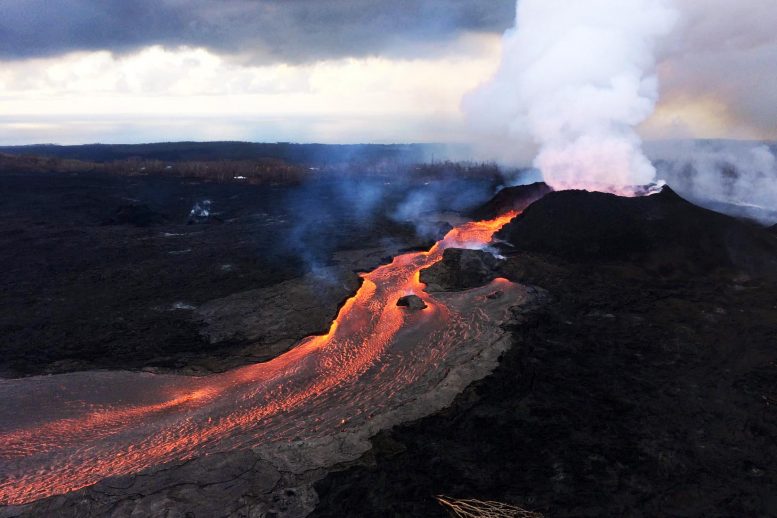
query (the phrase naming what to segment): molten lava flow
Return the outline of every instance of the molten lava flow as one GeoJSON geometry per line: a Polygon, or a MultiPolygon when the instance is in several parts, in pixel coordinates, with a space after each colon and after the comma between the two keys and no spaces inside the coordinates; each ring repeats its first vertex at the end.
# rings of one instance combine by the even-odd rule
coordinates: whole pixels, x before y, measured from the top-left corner
{"type": "Polygon", "coordinates": [[[134,473],[155,465],[211,453],[252,447],[273,442],[321,437],[362,422],[409,397],[406,389],[419,379],[439,376],[435,369],[462,339],[477,339],[488,317],[479,311],[466,316],[425,293],[419,279],[420,270],[438,262],[448,247],[482,247],[490,242],[495,232],[517,215],[510,213],[491,221],[467,223],[454,229],[428,252],[403,255],[367,274],[357,294],[346,302],[326,335],[306,338],[289,352],[269,362],[203,378],[123,372],[87,372],[0,382],[0,487],[0,504],[19,504],[91,485],[106,477],[134,473]],[[420,295],[429,307],[415,314],[398,307],[395,301],[409,293],[420,295]]]}

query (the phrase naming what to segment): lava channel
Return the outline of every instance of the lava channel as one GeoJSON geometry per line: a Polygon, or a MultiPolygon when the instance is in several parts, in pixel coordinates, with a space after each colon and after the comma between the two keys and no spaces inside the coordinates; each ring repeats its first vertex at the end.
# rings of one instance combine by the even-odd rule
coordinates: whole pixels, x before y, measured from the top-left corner
{"type": "Polygon", "coordinates": [[[0,506],[21,504],[90,486],[107,477],[136,473],[150,467],[208,454],[250,448],[284,441],[313,439],[342,431],[402,403],[406,388],[422,378],[437,375],[435,370],[462,339],[477,340],[489,317],[482,311],[461,311],[424,292],[419,271],[439,261],[446,247],[480,248],[491,241],[494,233],[515,216],[514,212],[489,221],[467,223],[453,229],[429,251],[398,256],[392,262],[363,275],[363,283],[356,295],[346,302],[326,335],[308,337],[288,352],[271,361],[201,378],[120,371],[83,372],[0,381],[0,506]],[[411,292],[423,298],[429,308],[412,313],[396,306],[396,300],[411,292]]]}

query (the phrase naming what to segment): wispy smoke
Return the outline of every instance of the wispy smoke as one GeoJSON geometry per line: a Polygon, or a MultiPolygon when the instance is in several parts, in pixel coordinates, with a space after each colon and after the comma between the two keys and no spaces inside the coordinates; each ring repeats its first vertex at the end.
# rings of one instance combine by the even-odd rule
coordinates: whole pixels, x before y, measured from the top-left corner
{"type": "Polygon", "coordinates": [[[438,211],[451,211],[465,213],[489,199],[502,179],[496,177],[497,170],[493,171],[494,177],[483,175],[460,176],[460,172],[452,163],[450,171],[443,165],[430,178],[414,176],[415,172],[405,167],[396,167],[389,176],[326,175],[290,189],[284,189],[282,206],[292,214],[305,216],[288,218],[294,223],[283,234],[282,251],[303,262],[307,270],[323,280],[329,280],[332,253],[355,242],[364,248],[382,246],[388,241],[381,236],[394,235],[401,247],[439,238],[443,226],[438,211]],[[414,236],[420,240],[413,241],[414,236]]]}
{"type": "Polygon", "coordinates": [[[658,98],[658,83],[654,73],[656,47],[661,37],[669,33],[678,15],[668,0],[519,0],[515,28],[504,34],[502,64],[493,78],[465,98],[463,108],[474,128],[492,139],[498,139],[509,148],[516,148],[531,140],[539,148],[533,164],[543,172],[546,182],[557,189],[580,188],[624,193],[631,186],[651,184],[655,178],[655,169],[642,152],[641,140],[633,128],[651,116],[658,98]]]}
{"type": "Polygon", "coordinates": [[[729,141],[683,141],[651,144],[650,154],[657,159],[660,175],[679,193],[702,205],[731,215],[748,217],[769,224],[777,223],[777,157],[769,146],[761,143],[729,141]]]}

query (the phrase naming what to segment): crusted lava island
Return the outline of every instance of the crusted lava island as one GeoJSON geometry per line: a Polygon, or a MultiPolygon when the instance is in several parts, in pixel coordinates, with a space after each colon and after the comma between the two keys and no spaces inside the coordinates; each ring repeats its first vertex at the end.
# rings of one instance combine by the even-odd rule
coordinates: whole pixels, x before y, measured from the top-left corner
{"type": "Polygon", "coordinates": [[[0,389],[0,516],[286,516],[290,517],[447,516],[468,506],[481,514],[488,505],[507,516],[775,516],[777,506],[777,233],[768,227],[701,208],[667,187],[653,194],[633,198],[586,191],[554,191],[542,183],[499,188],[500,178],[449,163],[400,184],[392,172],[347,179],[303,178],[267,184],[159,173],[25,170],[11,156],[0,176],[3,245],[0,389]]]}

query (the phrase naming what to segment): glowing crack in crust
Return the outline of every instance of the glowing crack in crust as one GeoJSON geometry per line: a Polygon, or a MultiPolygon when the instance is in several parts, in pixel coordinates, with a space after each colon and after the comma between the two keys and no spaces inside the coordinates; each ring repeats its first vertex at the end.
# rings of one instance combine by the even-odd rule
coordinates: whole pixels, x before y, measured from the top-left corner
{"type": "MultiPolygon", "coordinates": [[[[362,287],[341,309],[327,335],[304,338],[295,348],[271,361],[201,378],[128,372],[86,372],[13,380],[0,380],[0,505],[20,504],[90,486],[107,477],[130,474],[168,462],[280,442],[321,437],[360,421],[369,420],[404,396],[403,391],[421,378],[439,375],[434,371],[461,340],[476,340],[490,319],[483,310],[460,311],[425,293],[418,272],[440,260],[446,247],[482,247],[490,242],[495,232],[517,215],[513,212],[490,221],[466,223],[452,230],[429,251],[398,256],[392,262],[364,275],[362,287]],[[410,292],[419,295],[429,307],[421,312],[409,312],[395,305],[397,300],[410,292]]],[[[512,284],[499,278],[500,291],[512,284]]]]}

